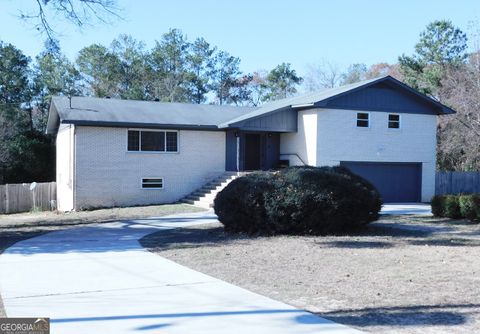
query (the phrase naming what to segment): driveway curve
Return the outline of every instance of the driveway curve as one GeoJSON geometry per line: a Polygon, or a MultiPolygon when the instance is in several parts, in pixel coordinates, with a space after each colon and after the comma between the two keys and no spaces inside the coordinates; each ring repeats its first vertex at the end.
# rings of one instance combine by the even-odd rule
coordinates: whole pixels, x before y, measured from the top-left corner
{"type": "Polygon", "coordinates": [[[250,333],[340,333],[351,334],[360,332],[235,286],[185,267],[144,250],[138,241],[141,237],[162,229],[169,229],[217,221],[212,212],[175,215],[164,217],[115,222],[54,232],[20,242],[9,248],[0,257],[0,289],[8,317],[51,317],[51,333],[59,334],[154,333],[250,333]]]}

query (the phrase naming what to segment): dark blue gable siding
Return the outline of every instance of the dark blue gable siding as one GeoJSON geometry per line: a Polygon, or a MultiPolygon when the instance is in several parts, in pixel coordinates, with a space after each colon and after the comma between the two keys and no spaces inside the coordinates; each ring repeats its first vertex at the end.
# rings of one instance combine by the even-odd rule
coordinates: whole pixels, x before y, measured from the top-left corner
{"type": "Polygon", "coordinates": [[[231,127],[239,128],[239,129],[247,131],[258,131],[281,132],[297,132],[297,111],[287,108],[289,109],[282,110],[272,113],[264,115],[237,123],[231,125],[231,127]]]}
{"type": "Polygon", "coordinates": [[[237,138],[235,135],[235,131],[231,130],[227,131],[226,132],[226,170],[229,171],[236,171],[237,169],[237,138]]]}
{"type": "Polygon", "coordinates": [[[433,114],[438,114],[438,109],[416,96],[406,91],[392,88],[384,84],[378,84],[327,100],[321,107],[340,109],[364,110],[375,111],[380,111],[402,113],[433,114]]]}

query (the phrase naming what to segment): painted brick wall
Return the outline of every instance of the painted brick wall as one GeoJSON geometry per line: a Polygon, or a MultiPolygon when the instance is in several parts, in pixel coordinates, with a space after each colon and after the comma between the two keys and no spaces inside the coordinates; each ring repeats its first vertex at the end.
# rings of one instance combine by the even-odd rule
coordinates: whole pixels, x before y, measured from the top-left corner
{"type": "Polygon", "coordinates": [[[76,127],[76,209],[107,206],[123,206],[174,202],[183,197],[225,171],[225,133],[208,131],[179,131],[178,139],[179,147],[179,153],[163,153],[127,152],[127,128],[76,127]],[[141,177],[164,177],[164,189],[141,189],[141,177]]]}
{"type": "Polygon", "coordinates": [[[303,165],[302,161],[309,165],[315,166],[317,159],[317,110],[305,110],[298,112],[297,132],[293,133],[285,133],[280,135],[280,153],[281,159],[285,159],[290,161],[290,165],[303,165]],[[294,155],[291,153],[295,153],[299,156],[294,155]]]}
{"type": "Polygon", "coordinates": [[[295,134],[282,135],[281,152],[285,152],[285,146],[290,150],[297,149],[300,154],[307,151],[302,143],[302,138],[306,138],[306,145],[311,147],[316,146],[316,154],[315,165],[319,166],[328,165],[337,165],[342,161],[401,162],[422,162],[422,201],[429,201],[434,194],[435,188],[436,127],[436,117],[432,115],[411,114],[401,113],[401,129],[388,129],[388,112],[370,112],[370,128],[356,128],[356,115],[358,111],[337,109],[317,109],[316,127],[317,137],[316,144],[309,137],[300,131],[300,125],[304,123],[306,127],[313,128],[309,113],[299,112],[298,118],[299,132],[295,134]],[[296,148],[285,145],[290,137],[295,137],[296,148]]]}
{"type": "Polygon", "coordinates": [[[59,128],[56,140],[56,171],[57,193],[57,208],[61,211],[69,211],[73,209],[73,153],[74,131],[74,126],[72,125],[61,124],[59,128]]]}

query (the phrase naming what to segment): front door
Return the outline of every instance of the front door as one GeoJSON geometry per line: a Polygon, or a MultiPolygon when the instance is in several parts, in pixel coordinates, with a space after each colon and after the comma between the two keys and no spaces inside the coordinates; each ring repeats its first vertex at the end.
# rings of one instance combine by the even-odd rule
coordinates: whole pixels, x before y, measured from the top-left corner
{"type": "Polygon", "coordinates": [[[259,134],[245,134],[245,170],[257,170],[261,169],[261,138],[259,134]]]}

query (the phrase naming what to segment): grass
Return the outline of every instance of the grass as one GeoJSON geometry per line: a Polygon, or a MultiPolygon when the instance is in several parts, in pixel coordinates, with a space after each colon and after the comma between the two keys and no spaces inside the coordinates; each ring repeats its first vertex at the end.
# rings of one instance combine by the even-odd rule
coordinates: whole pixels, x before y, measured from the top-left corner
{"type": "Polygon", "coordinates": [[[465,220],[452,220],[421,216],[383,216],[364,231],[350,235],[320,237],[316,236],[292,236],[252,237],[225,233],[221,224],[210,224],[154,233],[141,239],[142,245],[157,254],[193,269],[330,319],[371,333],[480,333],[480,290],[476,289],[480,265],[480,225],[472,224],[465,220]]]}

